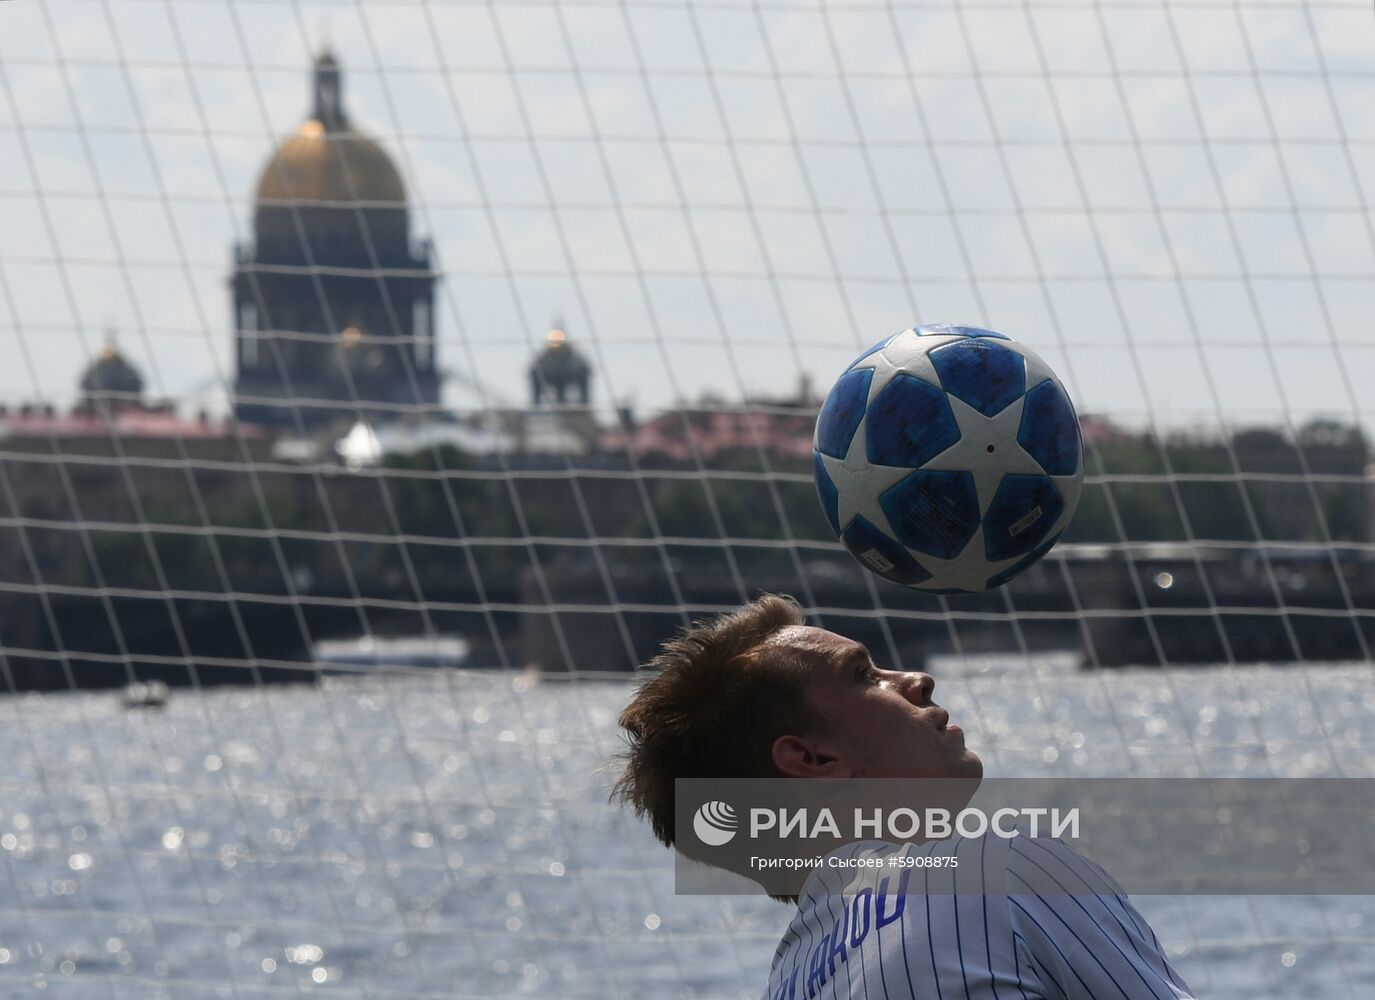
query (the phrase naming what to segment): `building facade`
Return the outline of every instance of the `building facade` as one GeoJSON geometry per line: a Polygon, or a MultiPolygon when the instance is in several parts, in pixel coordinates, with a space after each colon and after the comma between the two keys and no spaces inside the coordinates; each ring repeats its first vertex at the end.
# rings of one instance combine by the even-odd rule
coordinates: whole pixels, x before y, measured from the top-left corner
{"type": "Polygon", "coordinates": [[[374,424],[432,411],[438,406],[440,381],[435,354],[434,274],[429,242],[412,243],[406,191],[399,171],[383,147],[354,128],[344,108],[341,70],[331,53],[318,56],[312,72],[313,104],[311,116],[277,148],[261,174],[255,193],[252,243],[236,246],[232,288],[236,340],[235,417],[241,421],[303,432],[362,419],[374,424]]]}

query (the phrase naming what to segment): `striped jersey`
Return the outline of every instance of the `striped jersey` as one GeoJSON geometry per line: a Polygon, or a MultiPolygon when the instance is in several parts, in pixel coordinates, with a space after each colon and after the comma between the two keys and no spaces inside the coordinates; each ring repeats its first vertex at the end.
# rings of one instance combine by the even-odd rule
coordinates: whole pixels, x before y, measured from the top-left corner
{"type": "Polygon", "coordinates": [[[1194,995],[1165,958],[1158,938],[1118,886],[1102,869],[1057,839],[1022,836],[1006,839],[991,836],[903,846],[868,841],[841,848],[807,878],[792,920],[776,952],[763,1000],[811,1000],[815,998],[974,1000],[1060,998],[1067,1000],[1180,1000],[1194,995]],[[858,872],[849,859],[896,856],[912,857],[916,864],[887,861],[858,872]],[[924,867],[918,856],[950,858],[940,867],[924,867]]]}

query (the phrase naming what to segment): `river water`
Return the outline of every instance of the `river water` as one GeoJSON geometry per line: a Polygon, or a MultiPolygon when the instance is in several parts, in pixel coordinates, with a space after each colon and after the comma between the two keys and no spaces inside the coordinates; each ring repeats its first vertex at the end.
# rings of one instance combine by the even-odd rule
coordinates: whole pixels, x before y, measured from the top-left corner
{"type": "MultiPolygon", "coordinates": [[[[305,993],[374,998],[615,997],[756,997],[788,914],[764,898],[674,896],[671,858],[633,817],[607,803],[616,714],[631,690],[626,680],[552,681],[492,673],[394,674],[329,680],[323,688],[177,690],[164,709],[127,710],[113,693],[13,697],[1,705],[0,852],[5,882],[0,910],[0,996],[41,986],[48,995],[77,998],[267,998],[305,993]]],[[[1366,666],[1079,674],[1065,659],[936,662],[937,693],[995,775],[1375,776],[1375,691],[1366,666]]],[[[1375,978],[1375,900],[1368,897],[1136,897],[1184,975],[1202,996],[1341,998],[1368,995],[1375,978]]]]}

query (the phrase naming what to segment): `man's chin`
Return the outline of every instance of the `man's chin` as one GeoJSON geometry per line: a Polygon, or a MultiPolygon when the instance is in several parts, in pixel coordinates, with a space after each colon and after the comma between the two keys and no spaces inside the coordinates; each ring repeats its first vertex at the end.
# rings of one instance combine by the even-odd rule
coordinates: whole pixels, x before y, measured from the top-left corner
{"type": "Polygon", "coordinates": [[[975,752],[966,749],[951,761],[945,774],[940,776],[958,779],[981,779],[984,772],[984,766],[981,759],[975,752]]]}
{"type": "Polygon", "coordinates": [[[964,769],[960,776],[972,778],[982,778],[984,771],[984,764],[977,754],[967,749],[957,763],[964,769]]]}

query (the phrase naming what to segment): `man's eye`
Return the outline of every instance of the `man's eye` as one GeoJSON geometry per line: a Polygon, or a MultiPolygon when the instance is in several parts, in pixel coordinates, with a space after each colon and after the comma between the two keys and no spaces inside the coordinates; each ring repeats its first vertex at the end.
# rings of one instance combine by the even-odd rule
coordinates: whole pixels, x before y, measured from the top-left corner
{"type": "Polygon", "coordinates": [[[856,676],[857,679],[874,683],[878,681],[878,675],[876,670],[871,665],[867,665],[858,669],[856,676]]]}

